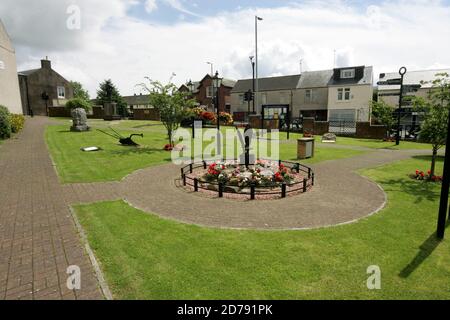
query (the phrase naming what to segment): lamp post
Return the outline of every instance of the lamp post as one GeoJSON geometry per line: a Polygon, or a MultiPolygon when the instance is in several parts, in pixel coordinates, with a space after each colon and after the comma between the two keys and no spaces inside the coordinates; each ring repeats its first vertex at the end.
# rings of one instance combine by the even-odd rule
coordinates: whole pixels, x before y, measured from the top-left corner
{"type": "MultiPolygon", "coordinates": [[[[191,78],[187,84],[187,85],[190,91],[190,97],[193,98],[194,94],[194,83],[193,85],[191,78]]],[[[192,117],[192,137],[195,138],[195,117],[192,117]]]]}
{"type": "Polygon", "coordinates": [[[255,68],[255,75],[256,81],[254,93],[255,93],[255,102],[257,108],[258,106],[258,94],[259,90],[258,79],[258,21],[262,21],[263,20],[262,18],[255,15],[255,57],[256,61],[255,68]]]}
{"type": "Polygon", "coordinates": [[[252,68],[252,100],[253,108],[252,113],[255,114],[256,114],[255,105],[255,64],[254,60],[253,62],[254,56],[250,56],[249,58],[251,62],[252,68]]]}
{"type": "Polygon", "coordinates": [[[445,155],[444,162],[443,175],[443,179],[441,189],[440,202],[438,220],[437,231],[437,235],[438,239],[443,239],[445,234],[446,221],[446,217],[448,208],[448,201],[450,181],[450,136],[449,138],[450,132],[450,110],[449,113],[449,117],[447,127],[447,135],[445,155]]]}
{"type": "Polygon", "coordinates": [[[213,85],[215,88],[215,97],[216,113],[217,121],[216,119],[217,125],[217,152],[219,156],[221,153],[220,129],[220,118],[219,97],[219,93],[222,81],[222,78],[219,78],[219,74],[217,70],[213,78],[213,85]]]}
{"type": "Polygon", "coordinates": [[[400,86],[399,105],[397,115],[397,128],[396,145],[399,145],[400,141],[400,133],[401,135],[400,128],[400,110],[402,106],[403,100],[403,87],[404,75],[405,75],[407,71],[406,67],[401,67],[399,71],[399,73],[401,77],[400,86]]]}

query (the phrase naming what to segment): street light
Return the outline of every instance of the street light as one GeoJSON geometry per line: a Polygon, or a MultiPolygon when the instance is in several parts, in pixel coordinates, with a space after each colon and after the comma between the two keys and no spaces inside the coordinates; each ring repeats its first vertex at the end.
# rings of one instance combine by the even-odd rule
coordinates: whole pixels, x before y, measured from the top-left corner
{"type": "Polygon", "coordinates": [[[251,113],[255,114],[256,113],[255,106],[255,71],[255,62],[253,61],[254,57],[255,56],[251,56],[249,57],[252,67],[252,92],[253,92],[252,96],[253,112],[251,113]]]}
{"type": "Polygon", "coordinates": [[[213,78],[213,85],[215,88],[215,100],[216,110],[217,116],[216,114],[217,130],[217,154],[220,155],[221,153],[220,129],[220,119],[219,98],[219,93],[222,82],[222,78],[219,77],[219,74],[217,70],[213,78]]]}
{"type": "Polygon", "coordinates": [[[399,106],[397,112],[398,110],[397,119],[397,128],[396,145],[399,145],[400,141],[400,133],[401,135],[400,128],[400,111],[402,106],[403,100],[403,87],[404,75],[405,75],[407,71],[406,67],[401,67],[399,71],[400,77],[401,75],[400,87],[399,106]]]}
{"type": "Polygon", "coordinates": [[[255,102],[257,108],[258,106],[258,94],[259,90],[258,77],[258,27],[258,21],[262,21],[263,20],[262,18],[255,15],[255,56],[256,60],[255,75],[256,81],[255,90],[255,102]]]}
{"type": "Polygon", "coordinates": [[[210,75],[213,76],[213,63],[211,62],[207,62],[205,63],[211,66],[211,71],[210,75]]]}

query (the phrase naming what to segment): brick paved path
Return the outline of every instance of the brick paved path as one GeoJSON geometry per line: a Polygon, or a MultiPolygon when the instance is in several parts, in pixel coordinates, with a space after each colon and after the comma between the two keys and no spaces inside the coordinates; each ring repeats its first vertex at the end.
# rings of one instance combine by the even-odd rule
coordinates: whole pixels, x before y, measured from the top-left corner
{"type": "Polygon", "coordinates": [[[93,268],[81,242],[71,215],[66,199],[62,197],[63,189],[59,183],[44,141],[44,126],[49,121],[45,118],[36,117],[28,121],[23,131],[17,138],[4,142],[0,147],[0,299],[103,299],[93,268]],[[66,285],[67,277],[66,270],[69,265],[78,265],[81,269],[81,290],[69,290],[66,285]]]}

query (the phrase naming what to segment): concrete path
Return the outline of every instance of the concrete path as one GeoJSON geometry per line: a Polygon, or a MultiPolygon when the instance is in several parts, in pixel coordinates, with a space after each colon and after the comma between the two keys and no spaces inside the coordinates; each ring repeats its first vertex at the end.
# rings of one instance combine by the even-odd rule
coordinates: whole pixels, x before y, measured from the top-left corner
{"type": "Polygon", "coordinates": [[[36,117],[27,121],[24,130],[15,138],[4,142],[0,147],[0,299],[103,299],[91,262],[85,252],[69,209],[69,204],[63,196],[63,189],[59,182],[44,141],[44,130],[47,118],[36,117]],[[81,268],[81,290],[68,290],[66,283],[68,277],[67,266],[76,265],[81,268]]]}

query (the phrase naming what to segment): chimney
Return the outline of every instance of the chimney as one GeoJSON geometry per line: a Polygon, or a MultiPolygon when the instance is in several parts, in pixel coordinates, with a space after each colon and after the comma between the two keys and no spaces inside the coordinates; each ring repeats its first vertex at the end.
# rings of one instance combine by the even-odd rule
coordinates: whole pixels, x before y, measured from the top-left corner
{"type": "Polygon", "coordinates": [[[51,61],[47,59],[49,58],[47,56],[45,59],[41,60],[41,68],[46,69],[51,69],[51,61]]]}

